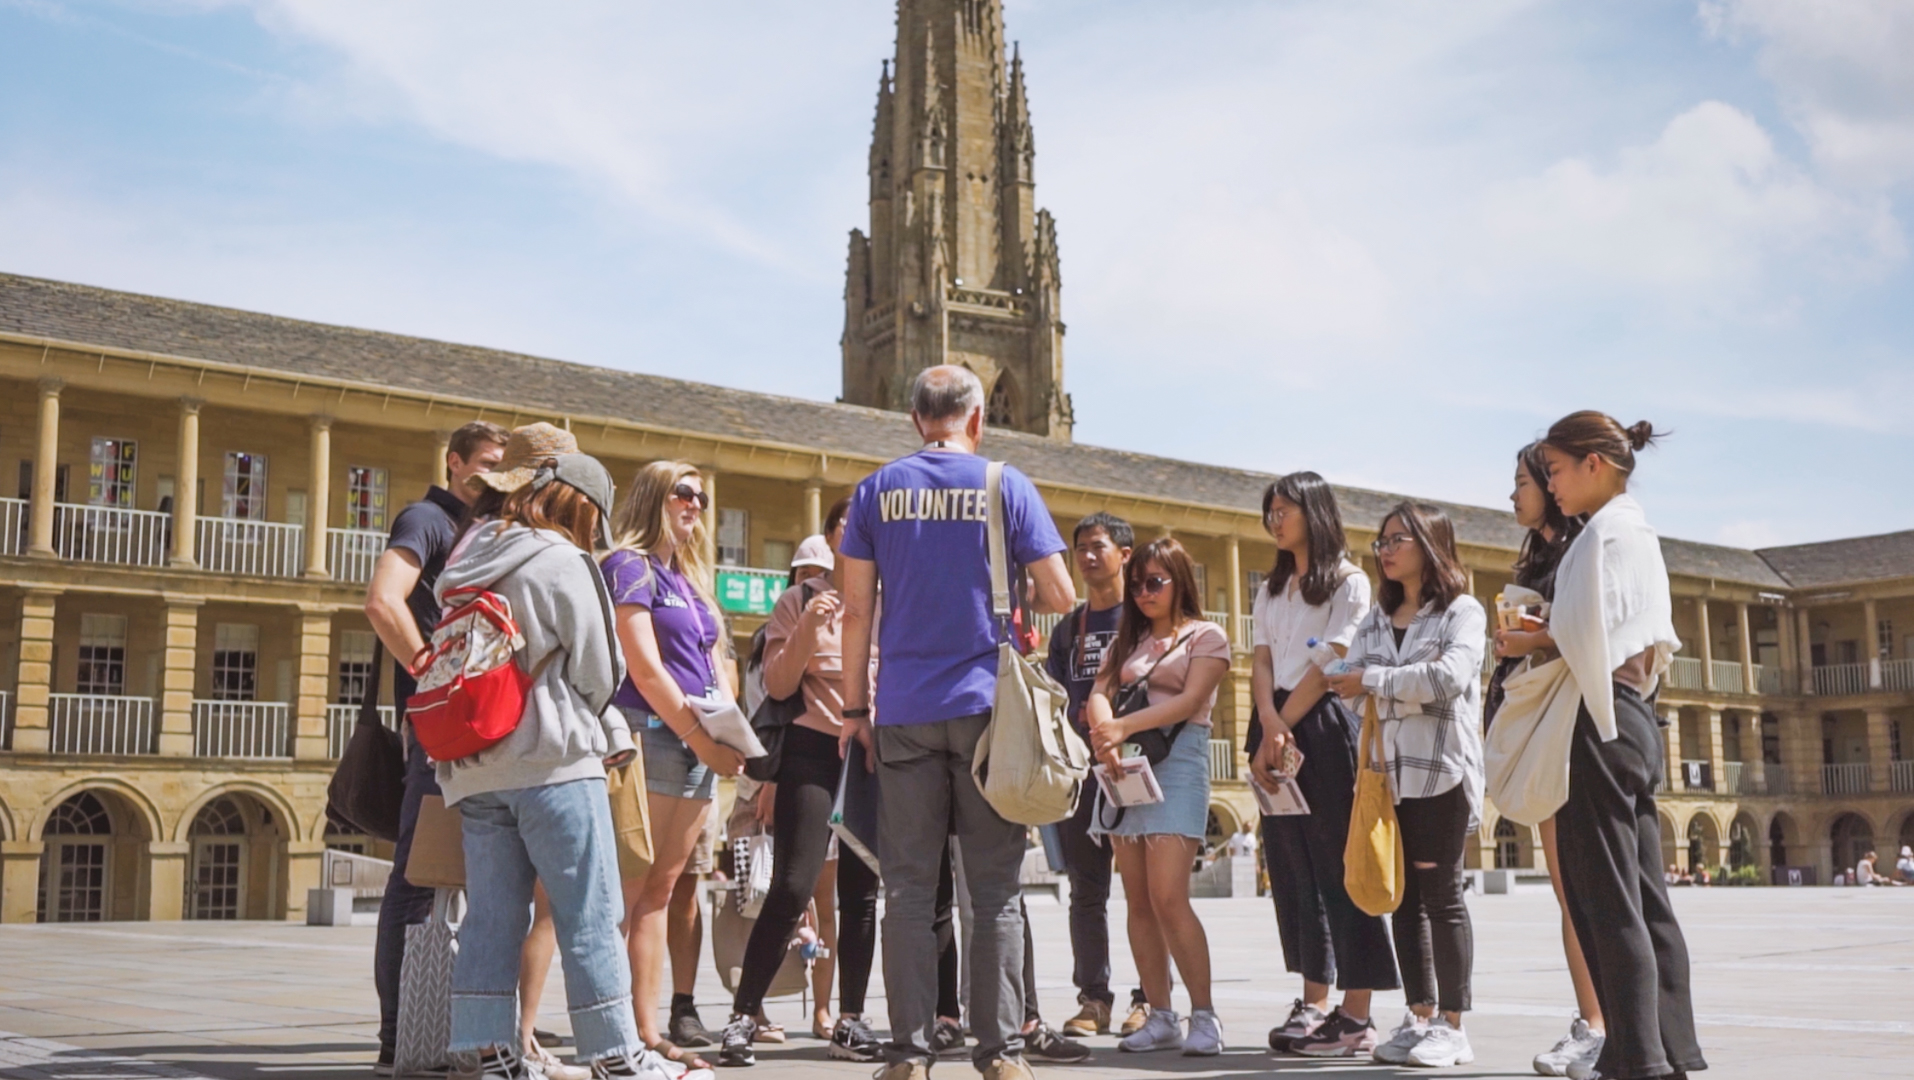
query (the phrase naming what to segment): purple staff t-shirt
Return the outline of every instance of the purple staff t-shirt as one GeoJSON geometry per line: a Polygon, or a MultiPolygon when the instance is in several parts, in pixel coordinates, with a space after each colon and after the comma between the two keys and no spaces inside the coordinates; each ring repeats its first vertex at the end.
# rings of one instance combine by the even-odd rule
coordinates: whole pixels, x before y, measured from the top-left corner
{"type": "MultiPolygon", "coordinates": [[[[874,701],[876,723],[887,726],[928,723],[989,712],[994,702],[998,645],[1007,635],[992,614],[987,542],[986,458],[974,454],[927,450],[887,463],[856,487],[841,548],[844,555],[875,562],[882,587],[884,616],[879,625],[880,662],[874,701]]],[[[1018,569],[1065,550],[1064,543],[1034,485],[1021,473],[1006,465],[1002,479],[1008,559],[1013,580],[1018,569]]]]}
{"type": "MultiPolygon", "coordinates": [[[[709,656],[719,637],[718,623],[685,576],[670,566],[633,551],[619,550],[606,557],[601,566],[613,604],[643,607],[651,613],[656,641],[664,668],[686,696],[704,697],[717,682],[709,656]]],[[[658,713],[643,697],[628,674],[612,700],[620,706],[658,713]]]]}

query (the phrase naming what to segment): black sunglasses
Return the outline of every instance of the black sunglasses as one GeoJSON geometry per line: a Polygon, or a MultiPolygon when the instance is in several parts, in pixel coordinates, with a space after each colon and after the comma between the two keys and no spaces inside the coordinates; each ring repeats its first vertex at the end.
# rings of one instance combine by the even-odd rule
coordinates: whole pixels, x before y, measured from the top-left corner
{"type": "Polygon", "coordinates": [[[1161,575],[1152,575],[1138,579],[1135,586],[1139,592],[1152,595],[1161,591],[1171,585],[1172,581],[1169,577],[1161,575]]]}
{"type": "Polygon", "coordinates": [[[687,504],[696,504],[701,511],[709,508],[710,502],[708,494],[701,490],[696,489],[686,483],[680,482],[671,491],[672,497],[687,504]]]}

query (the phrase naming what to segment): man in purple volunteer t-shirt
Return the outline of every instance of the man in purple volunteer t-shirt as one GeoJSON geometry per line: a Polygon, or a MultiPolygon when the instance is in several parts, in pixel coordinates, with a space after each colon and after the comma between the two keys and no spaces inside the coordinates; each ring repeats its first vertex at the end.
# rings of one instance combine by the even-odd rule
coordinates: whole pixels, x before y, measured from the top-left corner
{"type": "MultiPolygon", "coordinates": [[[[946,836],[959,836],[977,931],[971,941],[973,1064],[991,1080],[1028,1080],[1021,1035],[1023,935],[1019,875],[1026,844],[1024,827],[1006,821],[987,804],[970,775],[973,753],[994,702],[998,650],[1009,629],[992,616],[987,543],[986,459],[976,453],[984,432],[984,391],[975,373],[959,366],[938,366],[919,374],[912,392],[912,420],[924,442],[922,450],[882,466],[855,489],[842,544],[845,695],[843,742],[857,738],[876,765],[879,789],[879,855],[885,892],[884,965],[892,1035],[880,1080],[920,1079],[933,1059],[930,1042],[936,1009],[938,953],[931,924],[946,836]],[[879,645],[883,660],[873,703],[869,683],[872,614],[880,581],[885,605],[879,645]]],[[[1062,613],[1074,607],[1075,595],[1062,554],[1067,549],[1037,491],[1024,474],[1006,466],[1001,484],[1007,555],[1033,580],[1037,610],[1062,613]]]]}

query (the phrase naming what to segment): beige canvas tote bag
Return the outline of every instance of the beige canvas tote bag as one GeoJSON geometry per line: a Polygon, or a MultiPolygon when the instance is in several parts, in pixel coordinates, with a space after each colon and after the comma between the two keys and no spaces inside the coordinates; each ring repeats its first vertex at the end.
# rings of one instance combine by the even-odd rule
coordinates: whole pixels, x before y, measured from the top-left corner
{"type": "Polygon", "coordinates": [[[1567,800],[1569,785],[1569,759],[1581,696],[1579,686],[1564,660],[1559,657],[1510,675],[1504,682],[1504,701],[1493,718],[1484,745],[1486,794],[1503,817],[1524,825],[1536,825],[1551,818],[1567,800]]]}

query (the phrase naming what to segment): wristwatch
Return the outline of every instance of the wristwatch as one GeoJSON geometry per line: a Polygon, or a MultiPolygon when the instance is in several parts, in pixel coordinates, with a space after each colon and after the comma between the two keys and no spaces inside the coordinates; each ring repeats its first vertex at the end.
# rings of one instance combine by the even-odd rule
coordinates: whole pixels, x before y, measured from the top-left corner
{"type": "Polygon", "coordinates": [[[868,706],[862,707],[847,708],[843,709],[841,714],[844,719],[867,719],[870,715],[871,710],[868,706]]]}

